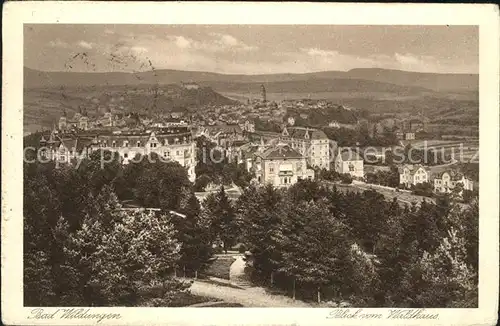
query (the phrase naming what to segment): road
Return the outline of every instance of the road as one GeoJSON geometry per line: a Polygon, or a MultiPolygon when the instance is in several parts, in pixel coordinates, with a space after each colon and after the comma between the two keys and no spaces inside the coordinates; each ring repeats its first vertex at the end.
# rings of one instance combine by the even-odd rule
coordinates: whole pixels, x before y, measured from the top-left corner
{"type": "Polygon", "coordinates": [[[273,295],[266,293],[264,289],[259,287],[254,287],[246,289],[239,289],[225,286],[217,285],[197,280],[194,280],[190,288],[192,294],[220,299],[226,302],[238,303],[246,307],[313,307],[309,304],[298,300],[294,301],[290,298],[280,295],[273,295]]]}

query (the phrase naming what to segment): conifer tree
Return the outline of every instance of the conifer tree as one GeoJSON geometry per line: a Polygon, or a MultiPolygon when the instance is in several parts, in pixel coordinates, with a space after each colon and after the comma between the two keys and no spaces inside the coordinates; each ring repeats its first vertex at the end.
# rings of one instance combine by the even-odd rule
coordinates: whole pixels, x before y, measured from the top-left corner
{"type": "Polygon", "coordinates": [[[282,225],[282,217],[285,212],[285,208],[283,205],[283,198],[282,194],[270,185],[263,188],[257,188],[251,184],[243,193],[238,201],[237,219],[242,222],[242,239],[249,250],[252,254],[253,260],[253,266],[258,273],[267,278],[272,273],[278,269],[281,257],[278,238],[282,225]]]}
{"type": "Polygon", "coordinates": [[[202,268],[212,255],[211,240],[210,242],[209,230],[203,226],[200,204],[194,193],[187,195],[180,211],[186,217],[181,217],[176,215],[172,216],[172,221],[177,230],[177,237],[181,244],[179,264],[191,271],[197,271],[202,268]]]}

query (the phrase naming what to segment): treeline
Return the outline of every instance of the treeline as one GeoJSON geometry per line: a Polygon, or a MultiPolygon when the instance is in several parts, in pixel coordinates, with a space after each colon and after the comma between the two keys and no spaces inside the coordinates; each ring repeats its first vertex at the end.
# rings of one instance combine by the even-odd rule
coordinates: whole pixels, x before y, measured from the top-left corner
{"type": "Polygon", "coordinates": [[[478,229],[478,206],[476,201],[464,212],[444,199],[435,204],[426,202],[402,208],[397,201],[387,202],[382,195],[374,191],[366,191],[362,193],[342,193],[334,189],[325,188],[312,181],[301,181],[287,190],[276,190],[271,187],[257,188],[251,186],[244,191],[237,204],[237,218],[240,222],[243,242],[252,253],[255,280],[306,300],[336,301],[345,300],[354,306],[403,307],[477,307],[478,229]]]}
{"type": "Polygon", "coordinates": [[[63,165],[58,167],[53,163],[24,163],[24,305],[29,306],[101,306],[112,305],[135,306],[172,306],[185,305],[191,298],[187,290],[189,286],[173,277],[178,269],[201,270],[212,255],[211,238],[206,226],[200,218],[200,207],[184,168],[177,163],[163,162],[155,154],[123,167],[117,154],[99,151],[84,159],[79,166],[63,165]],[[159,212],[122,210],[122,201],[131,200],[143,207],[161,208],[159,212]],[[170,214],[171,209],[181,214],[170,214]]]}

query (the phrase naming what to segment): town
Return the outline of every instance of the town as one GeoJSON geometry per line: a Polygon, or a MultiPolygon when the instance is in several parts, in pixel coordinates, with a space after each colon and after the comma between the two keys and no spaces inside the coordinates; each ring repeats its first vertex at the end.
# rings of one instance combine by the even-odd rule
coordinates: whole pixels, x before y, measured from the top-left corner
{"type": "Polygon", "coordinates": [[[460,69],[442,72],[461,60],[447,64],[450,51],[460,56],[465,45],[478,38],[476,29],[427,26],[401,27],[320,25],[316,26],[178,25],[90,25],[28,24],[24,26],[25,47],[23,105],[22,217],[23,221],[23,298],[25,307],[127,307],[315,307],[360,311],[364,308],[478,308],[479,296],[479,78],[474,56],[460,69]],[[441,32],[457,39],[443,50],[441,32]],[[434,56],[441,62],[418,65],[434,56]]]}
{"type": "MultiPolygon", "coordinates": [[[[393,174],[399,174],[390,182],[376,178],[388,169],[390,164],[378,165],[373,163],[385,161],[387,152],[392,153],[412,143],[426,141],[414,135],[425,135],[425,118],[415,118],[389,128],[381,123],[369,124],[366,119],[360,118],[351,123],[341,123],[337,121],[327,121],[323,127],[297,126],[296,120],[305,120],[309,117],[304,113],[293,116],[303,108],[305,112],[319,108],[336,108],[335,104],[322,100],[289,100],[278,103],[267,101],[265,86],[261,85],[261,97],[240,105],[209,106],[192,115],[187,112],[175,112],[150,116],[131,113],[113,113],[112,108],[96,110],[92,116],[86,108],[69,117],[64,109],[56,127],[41,136],[39,145],[44,150],[41,155],[52,159],[59,163],[70,163],[77,158],[97,150],[107,150],[118,153],[124,165],[138,155],[158,154],[165,159],[177,162],[185,168],[191,182],[196,182],[197,146],[197,139],[203,138],[219,148],[224,156],[241,165],[254,176],[254,180],[262,185],[271,184],[276,187],[288,187],[303,179],[324,179],[352,184],[381,186],[397,191],[428,195],[454,193],[463,198],[464,190],[469,198],[475,189],[472,177],[460,169],[457,160],[451,156],[465,153],[438,153],[449,160],[441,164],[418,161],[408,163],[404,159],[398,164],[393,164],[393,174]],[[383,152],[379,149],[383,146],[361,146],[341,147],[336,140],[328,137],[323,130],[324,126],[334,130],[371,130],[372,134],[378,131],[393,141],[383,152]],[[272,128],[256,129],[255,117],[274,124],[272,128]],[[370,164],[365,167],[367,160],[370,164]]],[[[192,82],[180,85],[187,89],[199,89],[199,84],[192,82]]],[[[470,146],[466,151],[466,159],[472,159],[470,146]]],[[[443,145],[451,145],[459,143],[443,141],[443,145]]],[[[351,108],[340,108],[349,113],[353,113],[351,108]]],[[[438,152],[429,146],[430,151],[438,152]]],[[[212,189],[218,185],[210,184],[212,189]]]]}

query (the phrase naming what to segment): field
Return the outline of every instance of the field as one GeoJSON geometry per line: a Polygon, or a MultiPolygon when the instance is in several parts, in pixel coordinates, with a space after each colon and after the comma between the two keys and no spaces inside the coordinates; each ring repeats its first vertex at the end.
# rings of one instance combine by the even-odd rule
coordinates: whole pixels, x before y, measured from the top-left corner
{"type": "Polygon", "coordinates": [[[446,156],[451,155],[459,162],[479,162],[479,140],[456,141],[444,140],[430,140],[428,141],[420,141],[412,142],[412,146],[416,148],[423,149],[431,149],[439,152],[446,156]]]}

